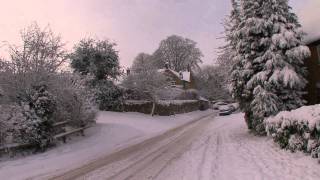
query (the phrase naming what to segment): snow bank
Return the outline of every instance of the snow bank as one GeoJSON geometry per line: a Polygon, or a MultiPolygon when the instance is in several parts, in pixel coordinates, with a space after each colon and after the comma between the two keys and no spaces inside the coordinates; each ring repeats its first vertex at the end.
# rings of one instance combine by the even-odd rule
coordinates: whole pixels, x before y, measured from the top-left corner
{"type": "Polygon", "coordinates": [[[295,110],[291,111],[284,111],[280,113],[274,117],[267,118],[265,121],[266,129],[268,135],[273,137],[274,141],[278,143],[282,148],[289,149],[292,151],[302,151],[313,154],[311,155],[316,158],[320,158],[320,105],[315,105],[313,106],[305,106],[295,110]]]}
{"type": "Polygon", "coordinates": [[[101,157],[103,157],[117,150],[142,141],[162,133],[172,128],[179,126],[197,118],[209,115],[213,111],[207,111],[203,112],[197,111],[189,113],[166,117],[157,116],[151,117],[153,116],[137,113],[99,112],[97,120],[97,124],[93,127],[85,131],[85,137],[76,137],[74,138],[66,144],[61,145],[44,153],[27,156],[16,159],[3,160],[0,163],[0,179],[15,180],[32,178],[37,179],[46,179],[50,176],[64,172],[78,167],[101,157]]]}
{"type": "Polygon", "coordinates": [[[280,124],[281,129],[284,129],[289,127],[295,124],[304,124],[308,126],[308,127],[311,131],[316,130],[320,130],[320,104],[312,106],[304,106],[298,109],[291,111],[286,111],[280,112],[277,116],[269,118],[266,121],[267,124],[273,126],[279,126],[280,124]]]}

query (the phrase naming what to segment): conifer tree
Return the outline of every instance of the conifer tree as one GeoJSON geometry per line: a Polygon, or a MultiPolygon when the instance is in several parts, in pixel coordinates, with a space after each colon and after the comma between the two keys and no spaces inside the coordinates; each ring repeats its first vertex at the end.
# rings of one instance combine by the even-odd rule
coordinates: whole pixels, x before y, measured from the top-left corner
{"type": "Polygon", "coordinates": [[[292,13],[287,0],[241,0],[241,10],[242,20],[237,29],[232,32],[238,36],[235,60],[236,62],[233,68],[232,76],[233,84],[233,94],[236,99],[240,101],[241,108],[245,112],[248,128],[260,133],[264,133],[263,118],[277,114],[279,111],[295,109],[303,105],[304,102],[302,96],[306,81],[304,77],[305,72],[304,61],[310,54],[308,48],[302,44],[303,33],[299,30],[300,26],[294,13],[292,13]]]}

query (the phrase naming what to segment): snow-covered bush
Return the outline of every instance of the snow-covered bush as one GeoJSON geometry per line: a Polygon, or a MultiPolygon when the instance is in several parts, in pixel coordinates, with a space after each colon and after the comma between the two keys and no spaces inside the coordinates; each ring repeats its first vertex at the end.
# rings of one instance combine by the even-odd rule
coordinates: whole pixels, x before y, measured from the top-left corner
{"type": "Polygon", "coordinates": [[[193,89],[189,89],[184,91],[176,97],[174,98],[177,100],[198,100],[199,98],[199,94],[197,90],[193,89]]]}
{"type": "Polygon", "coordinates": [[[279,144],[281,148],[288,149],[292,151],[302,151],[306,152],[311,153],[313,157],[319,157],[318,155],[320,148],[320,105],[316,105],[312,106],[305,106],[295,110],[289,111],[284,111],[273,117],[267,118],[265,121],[266,130],[268,135],[273,137],[274,141],[279,144]]]}
{"type": "Polygon", "coordinates": [[[22,113],[22,109],[21,106],[15,105],[0,105],[0,145],[4,144],[22,142],[21,137],[22,137],[19,130],[22,123],[25,119],[25,118],[22,113]]]}
{"type": "Polygon", "coordinates": [[[184,92],[184,90],[180,88],[167,86],[157,90],[156,92],[157,98],[158,96],[160,100],[171,100],[175,99],[179,96],[184,92]]]}
{"type": "Polygon", "coordinates": [[[132,89],[123,88],[124,93],[123,96],[124,100],[152,100],[152,98],[150,94],[146,92],[142,92],[138,90],[132,89]]]}
{"type": "Polygon", "coordinates": [[[0,125],[1,127],[0,132],[1,140],[0,144],[15,143],[29,143],[34,145],[41,149],[47,148],[53,135],[52,132],[53,114],[56,109],[56,100],[52,94],[48,92],[46,86],[37,86],[32,89],[28,90],[23,94],[21,94],[19,98],[21,101],[17,104],[4,104],[0,105],[0,125]]]}
{"type": "Polygon", "coordinates": [[[66,120],[71,122],[71,124],[77,127],[84,126],[93,122],[94,122],[96,113],[97,111],[94,94],[94,91],[89,89],[86,84],[87,84],[88,79],[84,79],[84,78],[77,74],[66,73],[62,73],[57,75],[52,79],[50,84],[50,88],[52,92],[57,98],[57,109],[54,113],[54,118],[53,118],[55,122],[66,121],[66,120]]]}
{"type": "Polygon", "coordinates": [[[53,122],[54,122],[52,118],[54,113],[56,109],[56,100],[52,94],[47,91],[47,87],[43,85],[35,87],[29,91],[19,97],[21,100],[20,105],[22,108],[22,112],[24,119],[21,123],[20,127],[21,127],[20,131],[23,142],[29,143],[34,145],[41,149],[46,148],[50,143],[52,139],[53,133],[53,122]]]}
{"type": "Polygon", "coordinates": [[[120,111],[122,110],[123,98],[123,89],[122,89],[109,80],[98,80],[100,81],[96,81],[92,82],[92,85],[91,85],[94,90],[95,98],[100,110],[111,111],[120,111]]]}
{"type": "Polygon", "coordinates": [[[86,80],[81,78],[76,74],[66,73],[62,73],[63,65],[67,58],[66,52],[59,36],[55,36],[49,28],[41,29],[35,24],[22,32],[22,46],[10,46],[10,59],[7,61],[0,59],[0,83],[1,87],[0,108],[0,134],[1,143],[12,143],[16,142],[21,143],[31,143],[43,149],[49,144],[53,134],[52,126],[54,122],[65,121],[71,121],[71,125],[78,126],[83,126],[90,122],[94,121],[96,112],[92,96],[92,92],[86,88],[86,80]]]}
{"type": "Polygon", "coordinates": [[[167,86],[169,87],[165,87],[156,91],[156,95],[158,96],[160,100],[197,100],[199,97],[198,91],[194,89],[190,89],[186,90],[179,88],[173,87],[167,86]]]}

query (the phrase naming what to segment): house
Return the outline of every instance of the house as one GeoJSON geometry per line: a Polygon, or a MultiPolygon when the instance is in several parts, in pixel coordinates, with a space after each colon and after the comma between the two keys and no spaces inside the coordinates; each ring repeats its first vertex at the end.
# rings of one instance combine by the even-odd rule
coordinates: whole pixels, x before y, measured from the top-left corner
{"type": "Polygon", "coordinates": [[[189,67],[187,71],[183,71],[177,72],[171,69],[170,68],[168,64],[166,64],[164,69],[159,69],[158,72],[162,73],[167,77],[167,81],[169,81],[171,85],[172,86],[176,87],[180,87],[184,89],[195,89],[195,83],[193,74],[190,68],[189,67]]]}
{"type": "Polygon", "coordinates": [[[308,82],[307,87],[307,93],[305,97],[309,105],[319,104],[320,102],[320,36],[318,36],[313,37],[308,37],[306,43],[309,48],[311,52],[311,57],[306,60],[306,65],[308,72],[307,78],[308,82]]]}

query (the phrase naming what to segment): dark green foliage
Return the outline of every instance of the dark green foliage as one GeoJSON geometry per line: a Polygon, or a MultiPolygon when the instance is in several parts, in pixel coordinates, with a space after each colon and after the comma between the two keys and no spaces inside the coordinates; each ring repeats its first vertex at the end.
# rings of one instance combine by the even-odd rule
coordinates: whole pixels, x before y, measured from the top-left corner
{"type": "Polygon", "coordinates": [[[100,110],[105,110],[120,111],[122,102],[122,91],[112,82],[115,80],[121,75],[118,53],[114,48],[116,44],[110,42],[106,40],[97,40],[88,38],[90,39],[82,39],[75,47],[75,51],[71,54],[71,65],[74,70],[84,76],[89,75],[95,77],[88,83],[90,88],[94,92],[96,101],[98,105],[100,110]]]}
{"type": "Polygon", "coordinates": [[[267,128],[266,129],[268,133],[272,136],[274,141],[278,144],[279,144],[281,148],[289,150],[293,152],[298,151],[302,151],[306,153],[310,153],[317,158],[318,158],[318,154],[312,154],[319,151],[318,150],[320,146],[320,141],[319,134],[320,136],[320,131],[315,128],[315,129],[311,130],[309,127],[308,123],[304,122],[294,122],[282,128],[280,124],[275,125],[267,124],[267,128]]]}
{"type": "Polygon", "coordinates": [[[264,132],[264,128],[263,119],[275,115],[279,112],[294,109],[301,107],[304,103],[303,96],[303,90],[306,84],[305,76],[304,60],[311,54],[308,48],[302,44],[303,33],[299,30],[300,26],[296,17],[291,11],[287,0],[279,0],[275,1],[265,0],[244,0],[238,1],[232,0],[233,4],[233,9],[229,19],[231,27],[227,29],[227,38],[234,63],[231,76],[232,90],[232,94],[235,99],[240,102],[240,109],[246,113],[248,128],[260,134],[264,132]]]}
{"type": "Polygon", "coordinates": [[[95,95],[96,101],[98,105],[100,110],[113,111],[122,111],[123,97],[123,90],[117,86],[111,81],[107,80],[101,80],[99,81],[93,82],[92,86],[95,88],[95,95]]]}
{"type": "Polygon", "coordinates": [[[75,71],[80,73],[83,75],[93,75],[97,80],[110,79],[116,79],[120,74],[120,70],[118,52],[113,48],[117,45],[106,40],[97,40],[89,38],[90,39],[83,39],[75,46],[74,51],[71,55],[71,66],[75,71]]]}

